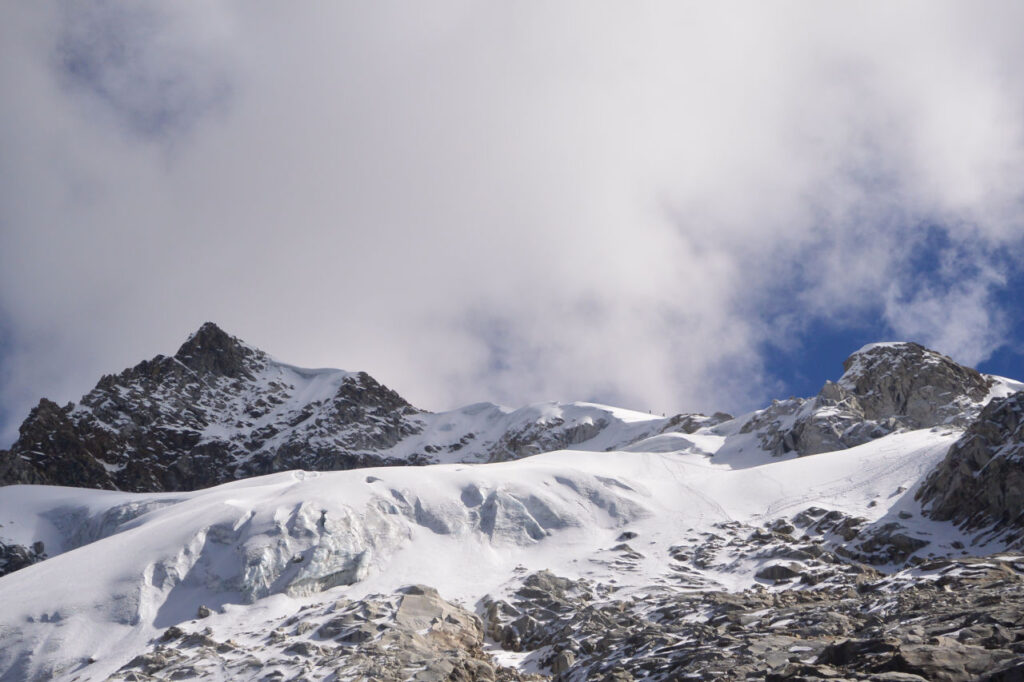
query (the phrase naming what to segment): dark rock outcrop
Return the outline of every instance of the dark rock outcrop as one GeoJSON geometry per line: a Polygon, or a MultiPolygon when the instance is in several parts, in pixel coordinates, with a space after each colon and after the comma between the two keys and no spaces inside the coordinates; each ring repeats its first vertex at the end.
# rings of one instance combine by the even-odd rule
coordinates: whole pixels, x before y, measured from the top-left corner
{"type": "Polygon", "coordinates": [[[260,361],[262,353],[239,342],[237,338],[230,336],[213,323],[207,322],[182,345],[175,355],[175,359],[188,368],[198,373],[219,375],[224,377],[254,379],[252,372],[253,366],[260,361]]]}
{"type": "Polygon", "coordinates": [[[844,373],[837,386],[855,399],[866,419],[877,421],[894,417],[914,429],[946,424],[966,425],[978,411],[977,404],[985,398],[992,385],[992,380],[973,369],[962,366],[945,356],[914,343],[875,344],[859,351],[844,362],[844,373]]]}
{"type": "Polygon", "coordinates": [[[916,497],[923,502],[930,517],[937,520],[951,521],[969,530],[990,528],[1005,541],[1024,547],[1024,391],[991,402],[950,450],[943,462],[929,475],[916,497]]]}
{"type": "Polygon", "coordinates": [[[217,637],[212,628],[170,627],[144,652],[125,664],[110,680],[168,680],[205,678],[248,680],[309,679],[439,682],[538,682],[547,678],[502,666],[485,653],[481,619],[464,608],[443,599],[433,587],[411,586],[389,595],[372,595],[356,601],[345,600],[308,607],[293,617],[265,622],[259,639],[244,641],[217,637]]]}
{"type": "Polygon", "coordinates": [[[0,577],[9,573],[22,569],[47,558],[42,542],[36,542],[30,547],[14,544],[6,544],[0,541],[0,577]]]}
{"type": "Polygon", "coordinates": [[[0,450],[0,483],[59,484],[66,481],[76,481],[75,485],[97,488],[108,487],[109,476],[101,461],[105,453],[116,447],[112,435],[87,423],[79,425],[70,416],[72,406],[61,407],[44,398],[31,412],[19,429],[19,437],[8,453],[0,450]]]}

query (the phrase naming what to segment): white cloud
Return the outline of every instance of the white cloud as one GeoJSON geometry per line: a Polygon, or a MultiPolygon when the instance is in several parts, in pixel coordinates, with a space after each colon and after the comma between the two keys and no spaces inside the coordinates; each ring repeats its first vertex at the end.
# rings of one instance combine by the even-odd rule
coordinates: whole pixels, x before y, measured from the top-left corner
{"type": "Polygon", "coordinates": [[[946,226],[953,241],[1015,246],[1021,232],[1022,92],[1019,6],[912,3],[866,11],[862,6],[645,4],[431,5],[429,11],[386,3],[307,6],[187,2],[130,12],[100,3],[87,16],[14,5],[1,10],[9,38],[0,45],[0,77],[9,96],[0,110],[0,302],[13,342],[0,397],[19,416],[42,394],[68,401],[88,389],[98,374],[165,351],[206,318],[294,363],[366,369],[424,407],[441,408],[476,400],[605,399],[660,411],[746,407],[763,398],[766,377],[756,350],[766,335],[799,327],[801,319],[867,314],[884,306],[892,327],[978,358],[994,346],[981,321],[965,321],[955,336],[941,325],[944,306],[979,306],[972,314],[989,319],[986,277],[907,296],[916,226],[929,221],[946,226]]]}
{"type": "Polygon", "coordinates": [[[1005,314],[993,301],[993,292],[1006,284],[1004,268],[997,265],[998,259],[967,244],[961,247],[953,246],[934,250],[937,263],[923,276],[911,277],[892,283],[885,297],[885,318],[898,337],[915,340],[970,365],[974,365],[987,359],[995,349],[1006,343],[1010,327],[1005,314]]]}

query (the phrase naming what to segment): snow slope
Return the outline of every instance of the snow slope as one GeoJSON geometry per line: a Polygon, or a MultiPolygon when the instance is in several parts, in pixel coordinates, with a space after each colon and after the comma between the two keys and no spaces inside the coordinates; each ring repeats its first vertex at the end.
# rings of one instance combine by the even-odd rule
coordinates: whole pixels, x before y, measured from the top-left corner
{"type": "Polygon", "coordinates": [[[594,451],[617,449],[670,428],[670,419],[616,407],[584,402],[565,403],[547,402],[512,410],[492,403],[479,403],[451,411],[436,413],[424,413],[413,418],[421,427],[421,431],[379,454],[404,460],[427,451],[434,462],[441,463],[476,462],[519,458],[545,451],[549,445],[558,445],[554,449],[564,448],[594,451]]]}
{"type": "MultiPolygon", "coordinates": [[[[894,434],[848,450],[797,459],[749,461],[737,469],[709,458],[725,439],[709,431],[634,438],[650,425],[650,416],[623,412],[614,414],[635,442],[627,451],[556,451],[511,462],[380,468],[326,473],[288,472],[240,481],[190,493],[132,494],[37,486],[9,486],[0,497],[0,536],[15,541],[43,538],[52,558],[0,579],[0,680],[102,679],[130,660],[166,627],[194,618],[201,604],[216,612],[209,622],[234,629],[269,612],[292,613],[308,603],[389,591],[412,582],[435,586],[445,598],[476,605],[485,595],[502,593],[524,572],[548,568],[563,576],[596,578],[632,590],[681,587],[680,578],[668,570],[676,547],[699,542],[731,524],[758,526],[817,505],[884,524],[903,512],[907,532],[931,542],[921,553],[949,554],[953,542],[970,543],[952,527],[921,519],[912,494],[924,475],[939,462],[959,432],[935,429],[894,434]]],[[[735,546],[719,550],[728,556],[686,578],[735,590],[752,585],[764,560],[735,546]]],[[[463,412],[476,420],[484,412],[497,430],[516,414],[484,405],[463,412]]],[[[581,404],[530,408],[566,412],[596,408],[581,404]]]]}

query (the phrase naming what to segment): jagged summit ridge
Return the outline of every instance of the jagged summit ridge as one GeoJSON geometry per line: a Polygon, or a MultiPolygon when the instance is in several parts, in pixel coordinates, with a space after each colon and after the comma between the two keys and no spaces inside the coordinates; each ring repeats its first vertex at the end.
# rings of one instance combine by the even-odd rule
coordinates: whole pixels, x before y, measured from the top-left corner
{"type": "Polygon", "coordinates": [[[0,484],[21,483],[69,485],[139,491],[187,490],[289,469],[330,470],[386,465],[503,461],[566,448],[605,450],[717,452],[722,462],[743,451],[806,455],[856,446],[894,432],[933,426],[965,428],[994,391],[995,381],[915,343],[872,344],[859,350],[844,363],[845,372],[836,382],[828,381],[815,398],[785,400],[736,421],[726,414],[661,417],[587,403],[543,403],[511,411],[488,402],[438,414],[419,409],[364,372],[301,368],[283,363],[207,321],[171,356],[158,355],[116,375],[105,376],[76,404],[60,407],[44,399],[23,423],[19,438],[9,452],[0,451],[0,484]]]}
{"type": "Polygon", "coordinates": [[[387,448],[419,428],[407,418],[419,412],[398,395],[366,374],[334,370],[304,372],[272,360],[267,354],[231,336],[210,322],[189,337],[174,356],[158,355],[116,375],[106,375],[78,403],[61,408],[44,399],[24,423],[18,440],[6,455],[0,454],[0,481],[85,486],[139,491],[192,489],[289,468],[347,468],[390,463],[373,453],[387,448]]]}
{"type": "Polygon", "coordinates": [[[226,333],[213,322],[206,322],[184,342],[173,357],[187,367],[198,372],[206,372],[231,377],[244,377],[252,379],[251,362],[266,361],[266,354],[245,344],[239,339],[226,333]]]}
{"type": "Polygon", "coordinates": [[[52,484],[144,491],[195,489],[247,477],[291,469],[328,470],[447,461],[479,462],[512,459],[589,442],[600,449],[622,446],[664,431],[690,431],[725,418],[683,414],[668,420],[590,404],[543,404],[512,411],[488,403],[440,414],[422,411],[364,372],[301,368],[278,361],[208,322],[191,335],[173,356],[158,355],[116,375],[106,375],[77,403],[62,408],[44,399],[22,426],[21,435],[9,452],[0,452],[0,484],[19,483],[52,484]]]}

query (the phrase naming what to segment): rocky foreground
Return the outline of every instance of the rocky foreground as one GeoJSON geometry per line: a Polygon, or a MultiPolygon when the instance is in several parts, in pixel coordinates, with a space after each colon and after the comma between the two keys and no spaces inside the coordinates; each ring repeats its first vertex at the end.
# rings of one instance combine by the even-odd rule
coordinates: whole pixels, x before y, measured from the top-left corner
{"type": "Polygon", "coordinates": [[[885,577],[872,570],[838,570],[820,587],[805,575],[787,575],[741,592],[656,590],[623,596],[615,586],[563,578],[546,571],[528,575],[508,598],[486,600],[481,618],[463,606],[447,602],[432,588],[414,585],[398,593],[315,605],[285,620],[223,639],[202,619],[166,629],[148,651],[129,662],[111,680],[252,679],[469,681],[556,680],[623,682],[635,680],[873,680],[881,682],[992,682],[1024,679],[1024,557],[1006,556],[983,560],[937,560],[885,577]],[[505,650],[493,657],[486,636],[540,673],[525,672],[498,662],[511,660],[505,650]]]}

